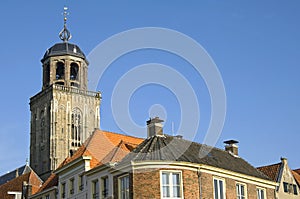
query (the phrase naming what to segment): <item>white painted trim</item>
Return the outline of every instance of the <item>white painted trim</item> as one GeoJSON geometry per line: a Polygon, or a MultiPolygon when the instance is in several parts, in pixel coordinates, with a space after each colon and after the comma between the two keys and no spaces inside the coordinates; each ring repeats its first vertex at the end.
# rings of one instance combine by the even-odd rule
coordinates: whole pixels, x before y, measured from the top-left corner
{"type": "MultiPolygon", "coordinates": [[[[235,183],[237,187],[237,185],[243,185],[244,187],[244,191],[245,197],[244,195],[245,199],[249,198],[248,197],[248,188],[246,183],[236,181],[235,183]]],[[[237,188],[236,191],[237,193],[237,188]]]]}
{"type": "MultiPolygon", "coordinates": [[[[213,176],[212,185],[213,183],[213,193],[214,199],[216,198],[215,193],[215,186],[214,182],[215,180],[220,181],[224,182],[223,183],[223,198],[226,199],[226,180],[224,178],[216,177],[218,176],[213,176]]],[[[219,182],[218,184],[218,191],[219,189],[219,182]]]]}
{"type": "Polygon", "coordinates": [[[256,196],[257,194],[258,189],[259,190],[263,190],[264,194],[264,199],[267,199],[266,190],[264,187],[257,186],[256,189],[256,196]]]}
{"type": "Polygon", "coordinates": [[[127,176],[128,177],[129,189],[129,198],[130,196],[130,177],[128,173],[125,174],[117,177],[118,189],[118,198],[120,198],[121,189],[120,185],[121,183],[120,184],[121,178],[123,178],[127,176]]]}
{"type": "Polygon", "coordinates": [[[183,185],[183,181],[182,170],[160,170],[160,193],[161,199],[172,199],[170,198],[174,199],[172,198],[174,197],[168,198],[164,198],[163,195],[163,188],[162,175],[164,172],[173,173],[180,173],[180,188],[181,196],[180,198],[173,198],[175,199],[184,199],[183,185]]]}
{"type": "Polygon", "coordinates": [[[90,156],[82,156],[70,162],[65,165],[64,165],[60,168],[59,168],[53,172],[56,174],[57,174],[57,175],[65,170],[69,169],[70,168],[78,163],[80,163],[83,159],[85,163],[85,160],[89,160],[89,161],[93,158],[90,156]]]}

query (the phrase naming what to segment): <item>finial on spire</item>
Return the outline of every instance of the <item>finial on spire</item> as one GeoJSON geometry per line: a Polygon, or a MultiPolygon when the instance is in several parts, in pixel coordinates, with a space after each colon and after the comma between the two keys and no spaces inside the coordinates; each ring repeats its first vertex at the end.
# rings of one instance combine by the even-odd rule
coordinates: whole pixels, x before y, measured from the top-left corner
{"type": "Polygon", "coordinates": [[[70,14],[67,12],[68,8],[69,7],[64,6],[64,10],[63,14],[64,18],[64,25],[63,29],[59,34],[60,39],[65,42],[68,42],[71,38],[72,36],[70,32],[67,28],[66,24],[67,20],[67,16],[70,14]]]}

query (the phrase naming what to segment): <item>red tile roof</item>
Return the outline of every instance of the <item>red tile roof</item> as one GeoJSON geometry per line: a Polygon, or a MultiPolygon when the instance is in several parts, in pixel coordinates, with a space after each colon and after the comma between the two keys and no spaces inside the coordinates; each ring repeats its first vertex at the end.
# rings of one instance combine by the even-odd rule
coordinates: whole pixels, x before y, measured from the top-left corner
{"type": "Polygon", "coordinates": [[[50,176],[40,188],[39,188],[38,192],[41,192],[54,186],[57,186],[58,184],[58,176],[56,174],[52,173],[50,176]]]}
{"type": "MultiPolygon", "coordinates": [[[[90,162],[90,167],[93,168],[96,166],[113,161],[114,162],[120,160],[131,151],[139,144],[144,140],[144,139],[131,136],[110,132],[99,130],[95,130],[93,133],[77,151],[71,157],[67,157],[60,165],[58,168],[60,168],[73,161],[81,157],[86,156],[91,156],[92,158],[90,162]]],[[[58,182],[58,177],[53,173],[46,181],[40,189],[39,192],[40,192],[54,186],[57,186],[58,182]]]]}
{"type": "Polygon", "coordinates": [[[292,170],[295,172],[299,174],[300,176],[300,168],[298,169],[292,170]]]}
{"type": "Polygon", "coordinates": [[[297,182],[298,186],[300,186],[300,178],[299,169],[295,170],[292,170],[292,173],[296,182],[297,182]]]}
{"type": "Polygon", "coordinates": [[[14,199],[14,195],[9,195],[8,192],[18,192],[22,193],[23,182],[27,182],[28,184],[32,186],[32,193],[29,194],[35,194],[38,190],[42,184],[42,182],[40,178],[32,171],[31,172],[24,174],[0,186],[0,198],[3,199],[14,199]]]}
{"type": "Polygon", "coordinates": [[[110,151],[101,161],[98,165],[107,164],[105,163],[114,162],[118,162],[123,159],[123,158],[134,149],[139,145],[131,143],[121,140],[121,142],[110,151]]]}
{"type": "Polygon", "coordinates": [[[277,180],[282,163],[279,163],[275,164],[266,166],[258,167],[257,169],[264,173],[266,175],[272,180],[276,182],[277,182],[277,180]]]}
{"type": "Polygon", "coordinates": [[[128,148],[129,147],[134,148],[143,141],[143,140],[144,139],[131,136],[104,131],[100,130],[96,130],[74,154],[74,155],[68,158],[62,163],[60,167],[79,158],[79,157],[86,156],[91,156],[92,158],[90,164],[91,168],[92,168],[99,164],[112,150],[121,147],[124,151],[130,152],[128,148]],[[124,143],[122,144],[120,146],[120,143],[124,143]]]}

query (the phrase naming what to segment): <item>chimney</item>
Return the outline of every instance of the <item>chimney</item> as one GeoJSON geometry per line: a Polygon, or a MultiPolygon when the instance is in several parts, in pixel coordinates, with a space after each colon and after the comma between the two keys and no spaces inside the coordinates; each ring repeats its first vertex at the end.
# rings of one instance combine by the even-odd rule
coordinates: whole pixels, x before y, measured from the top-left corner
{"type": "Polygon", "coordinates": [[[226,151],[236,156],[238,156],[238,146],[235,144],[239,143],[238,141],[234,140],[227,140],[229,141],[224,141],[225,145],[226,143],[225,147],[225,151],[226,151]]]}
{"type": "Polygon", "coordinates": [[[158,117],[154,117],[156,118],[150,118],[147,122],[147,129],[148,137],[151,137],[157,135],[163,135],[163,127],[162,122],[165,122],[158,117]]]}

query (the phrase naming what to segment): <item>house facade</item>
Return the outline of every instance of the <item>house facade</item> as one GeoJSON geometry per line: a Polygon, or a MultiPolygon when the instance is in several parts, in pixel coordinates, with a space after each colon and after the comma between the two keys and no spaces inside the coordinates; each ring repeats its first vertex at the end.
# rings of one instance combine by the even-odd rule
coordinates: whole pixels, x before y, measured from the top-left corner
{"type": "Polygon", "coordinates": [[[300,198],[299,185],[297,182],[298,176],[299,176],[296,172],[292,171],[288,165],[288,162],[286,158],[281,158],[281,162],[275,164],[259,167],[258,168],[260,171],[267,175],[271,179],[277,182],[279,184],[278,185],[275,192],[276,198],[277,199],[296,199],[300,198]]]}
{"type": "MultiPolygon", "coordinates": [[[[275,199],[275,191],[277,183],[261,172],[237,155],[238,150],[235,142],[227,142],[226,149],[224,150],[206,146],[186,140],[181,137],[164,135],[162,131],[161,119],[155,118],[148,121],[148,125],[156,128],[149,128],[148,131],[155,131],[148,133],[151,136],[144,140],[117,134],[98,131],[71,157],[65,160],[61,167],[54,172],[58,180],[56,185],[47,189],[50,190],[56,188],[56,198],[93,199],[99,198],[132,199],[149,198],[162,199],[184,199],[182,198],[191,199],[195,198],[208,199],[230,199],[234,198],[243,199],[275,199]],[[108,142],[113,143],[110,148],[104,144],[108,142]],[[108,140],[103,139],[105,136],[108,140]]],[[[39,193],[31,197],[33,199],[44,199],[44,197],[39,197],[39,193]]]]}

